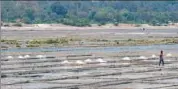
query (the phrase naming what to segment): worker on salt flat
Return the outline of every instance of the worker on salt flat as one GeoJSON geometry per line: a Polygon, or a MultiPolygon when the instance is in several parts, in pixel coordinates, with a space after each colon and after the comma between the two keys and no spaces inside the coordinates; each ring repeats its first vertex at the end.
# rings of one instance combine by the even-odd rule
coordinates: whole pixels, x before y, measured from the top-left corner
{"type": "Polygon", "coordinates": [[[159,65],[160,66],[161,62],[164,67],[164,62],[163,55],[163,51],[161,50],[160,56],[159,65]]]}

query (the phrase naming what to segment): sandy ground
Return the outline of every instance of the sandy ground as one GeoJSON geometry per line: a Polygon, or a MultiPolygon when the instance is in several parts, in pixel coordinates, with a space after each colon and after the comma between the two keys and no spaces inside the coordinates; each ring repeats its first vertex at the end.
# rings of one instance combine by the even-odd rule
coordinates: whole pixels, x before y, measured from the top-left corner
{"type": "MultiPolygon", "coordinates": [[[[112,52],[108,53],[104,51],[100,52],[79,52],[77,53],[67,52],[10,52],[2,53],[3,55],[1,62],[2,62],[1,71],[2,75],[1,84],[2,89],[79,89],[141,89],[178,89],[178,79],[177,71],[178,67],[177,56],[177,48],[168,48],[164,49],[165,53],[165,66],[158,66],[159,61],[158,56],[161,49],[154,49],[139,51],[116,52],[112,52]],[[92,63],[77,64],[76,62],[77,60],[84,61],[89,58],[91,59],[92,63]],[[32,57],[28,58],[18,58],[19,54],[23,56],[28,54],[32,57]],[[36,55],[45,55],[49,58],[36,58],[36,55]],[[105,63],[96,62],[98,58],[102,58],[105,62],[105,63]],[[71,64],[63,64],[64,60],[68,60],[71,64]],[[123,60],[124,57],[130,57],[130,60],[123,60]],[[172,56],[166,57],[167,53],[172,53],[172,56]],[[5,58],[10,55],[14,57],[11,59],[5,58]],[[156,58],[151,58],[152,54],[156,54],[156,58]],[[141,56],[145,56],[147,58],[138,58],[141,56]]],[[[44,27],[20,27],[22,28],[14,27],[3,27],[2,34],[2,38],[11,39],[27,40],[37,38],[61,37],[66,36],[77,36],[85,38],[96,38],[119,39],[137,38],[142,39],[148,39],[151,35],[153,38],[178,37],[178,32],[177,28],[170,27],[157,30],[152,28],[146,28],[147,30],[143,31],[140,27],[130,28],[112,28],[114,29],[106,28],[92,29],[80,28],[82,29],[76,28],[68,27],[68,29],[60,27],[44,27]]]]}
{"type": "Polygon", "coordinates": [[[136,38],[152,36],[158,37],[156,36],[173,37],[178,36],[178,32],[177,27],[168,27],[170,26],[164,27],[145,27],[146,29],[144,32],[142,29],[143,27],[108,27],[110,28],[104,27],[69,27],[63,26],[65,27],[55,26],[51,26],[45,27],[45,26],[43,27],[2,27],[2,38],[26,39],[37,38],[42,38],[57,37],[74,36],[79,36],[85,38],[91,37],[95,38],[96,37],[105,38],[112,37],[119,38],[121,37],[132,38],[132,37],[136,38]]]}
{"type": "Polygon", "coordinates": [[[63,30],[61,29],[69,30],[73,29],[74,30],[84,30],[91,29],[89,30],[94,29],[94,30],[98,29],[96,30],[107,29],[136,29],[140,28],[155,29],[165,29],[174,28],[178,28],[178,23],[173,24],[175,25],[161,26],[151,26],[147,24],[140,24],[139,28],[138,26],[135,25],[137,24],[121,24],[123,23],[120,24],[117,26],[112,25],[114,24],[108,24],[100,26],[96,25],[98,24],[93,24],[89,27],[79,27],[71,26],[60,24],[31,24],[27,25],[29,24],[24,24],[23,27],[17,27],[13,26],[7,27],[2,27],[2,29],[15,30],[35,30],[33,29],[44,30],[48,29],[53,30],[63,30]]]}

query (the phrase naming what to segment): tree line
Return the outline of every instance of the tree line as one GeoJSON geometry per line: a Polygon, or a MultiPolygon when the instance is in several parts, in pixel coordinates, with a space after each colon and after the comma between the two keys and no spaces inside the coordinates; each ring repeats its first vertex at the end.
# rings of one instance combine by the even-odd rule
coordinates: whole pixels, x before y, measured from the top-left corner
{"type": "Polygon", "coordinates": [[[90,26],[90,24],[97,24],[102,25],[108,23],[112,23],[116,25],[120,23],[128,23],[145,24],[158,25],[162,24],[166,24],[170,22],[178,22],[178,1],[51,1],[45,0],[47,1],[2,1],[1,4],[1,13],[2,21],[5,22],[22,22],[28,24],[49,23],[60,23],[68,25],[79,26],[90,26]]]}

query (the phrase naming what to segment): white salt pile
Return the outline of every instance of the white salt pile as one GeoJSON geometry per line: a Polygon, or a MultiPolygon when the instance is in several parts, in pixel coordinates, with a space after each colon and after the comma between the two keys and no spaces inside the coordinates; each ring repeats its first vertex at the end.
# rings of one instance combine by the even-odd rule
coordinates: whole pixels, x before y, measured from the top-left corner
{"type": "Polygon", "coordinates": [[[104,63],[108,62],[103,60],[104,59],[98,58],[96,61],[97,62],[104,63]]]}
{"type": "Polygon", "coordinates": [[[121,59],[123,60],[132,60],[128,57],[124,57],[124,58],[121,59]]]}
{"type": "Polygon", "coordinates": [[[18,56],[18,58],[23,59],[21,58],[25,58],[22,56],[18,56]]]}
{"type": "Polygon", "coordinates": [[[150,57],[152,58],[156,58],[156,55],[154,54],[150,57]]]}
{"type": "Polygon", "coordinates": [[[71,63],[67,60],[63,60],[65,61],[61,62],[61,64],[67,64],[71,63]]]}
{"type": "Polygon", "coordinates": [[[148,59],[144,56],[140,56],[139,59],[148,59]]]}
{"type": "Polygon", "coordinates": [[[30,56],[29,55],[25,55],[24,58],[29,58],[30,56]]]}
{"type": "Polygon", "coordinates": [[[45,58],[47,56],[43,55],[38,55],[35,57],[40,58],[45,58]]]}
{"type": "Polygon", "coordinates": [[[91,63],[93,61],[90,59],[86,59],[85,62],[87,63],[91,63]]]}
{"type": "Polygon", "coordinates": [[[169,53],[165,55],[168,57],[171,57],[172,55],[173,54],[169,53]]]}
{"type": "Polygon", "coordinates": [[[77,59],[76,64],[85,64],[83,61],[79,60],[78,61],[77,59]]]}
{"type": "Polygon", "coordinates": [[[7,59],[13,59],[13,57],[12,56],[8,56],[7,59]]]}

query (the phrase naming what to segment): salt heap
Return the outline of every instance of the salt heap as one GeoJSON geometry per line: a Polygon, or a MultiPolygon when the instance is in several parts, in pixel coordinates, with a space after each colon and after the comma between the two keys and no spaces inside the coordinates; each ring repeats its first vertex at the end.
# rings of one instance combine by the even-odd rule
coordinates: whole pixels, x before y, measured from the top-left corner
{"type": "Polygon", "coordinates": [[[29,58],[30,56],[29,55],[25,55],[24,58],[29,58]]]}
{"type": "Polygon", "coordinates": [[[8,56],[7,59],[13,59],[13,57],[12,56],[8,56]]]}
{"type": "Polygon", "coordinates": [[[65,61],[61,62],[61,64],[67,64],[71,63],[67,60],[63,60],[65,61]]]}
{"type": "Polygon", "coordinates": [[[132,60],[128,57],[124,57],[124,58],[121,59],[123,60],[132,60]]]}
{"type": "Polygon", "coordinates": [[[93,61],[90,59],[86,59],[85,62],[87,63],[91,63],[93,61]]]}
{"type": "Polygon", "coordinates": [[[85,64],[83,61],[79,60],[78,61],[77,59],[76,64],[85,64]]]}
{"type": "Polygon", "coordinates": [[[104,63],[108,62],[103,60],[104,59],[98,58],[96,61],[97,62],[104,63]]]}
{"type": "Polygon", "coordinates": [[[152,58],[156,58],[156,55],[154,54],[150,57],[152,58]]]}
{"type": "Polygon", "coordinates": [[[18,56],[18,58],[23,59],[21,58],[25,58],[22,56],[18,56]]]}
{"type": "Polygon", "coordinates": [[[140,56],[139,59],[148,59],[144,56],[140,56]]]}
{"type": "Polygon", "coordinates": [[[47,56],[42,55],[38,55],[35,57],[40,58],[45,58],[47,56]]]}
{"type": "Polygon", "coordinates": [[[170,57],[173,55],[170,53],[169,53],[165,56],[170,57]]]}

